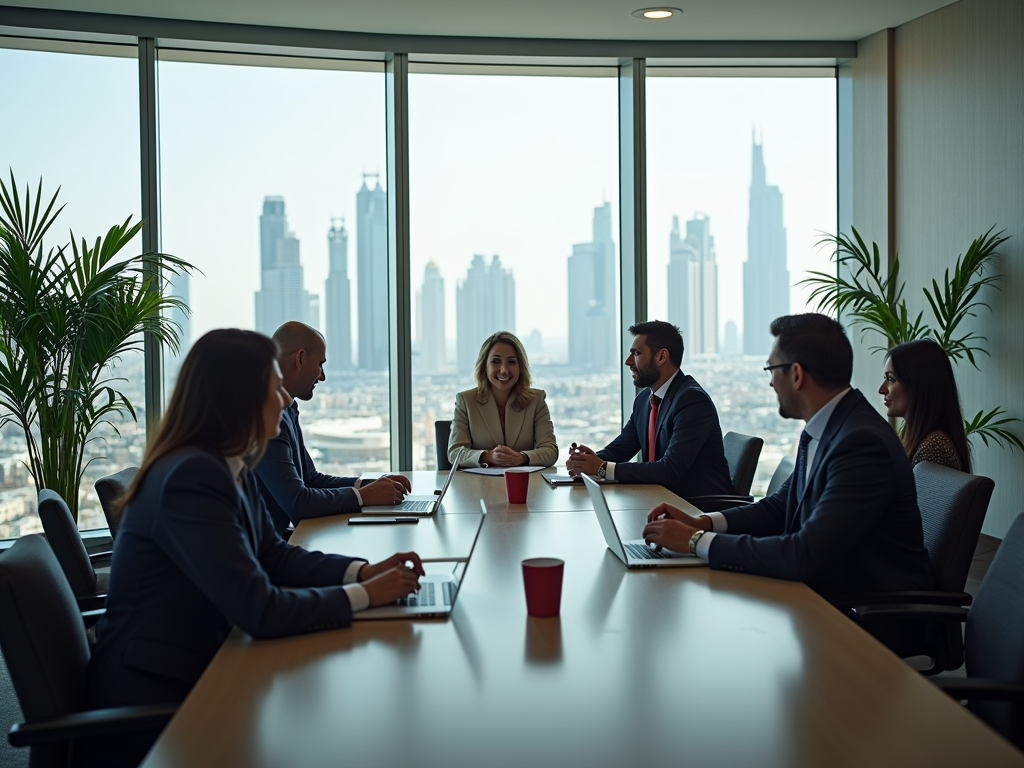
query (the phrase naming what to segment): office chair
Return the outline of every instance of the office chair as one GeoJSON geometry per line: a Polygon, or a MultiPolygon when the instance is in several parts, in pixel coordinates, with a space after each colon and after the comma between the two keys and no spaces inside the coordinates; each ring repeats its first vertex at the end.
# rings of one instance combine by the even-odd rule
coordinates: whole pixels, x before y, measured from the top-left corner
{"type": "Polygon", "coordinates": [[[13,747],[30,747],[30,766],[62,766],[70,764],[74,740],[162,727],[174,713],[174,706],[130,707],[84,711],[86,675],[90,652],[85,625],[70,586],[51,548],[43,537],[37,534],[21,538],[0,556],[0,645],[26,722],[12,727],[7,738],[13,747]]]}
{"type": "Polygon", "coordinates": [[[58,493],[44,488],[39,494],[38,510],[47,540],[63,570],[67,581],[83,610],[99,608],[103,605],[109,582],[109,570],[97,571],[95,566],[109,565],[110,552],[97,553],[91,556],[87,551],[65,500],[58,493]]]}
{"type": "Polygon", "coordinates": [[[93,484],[96,491],[104,513],[112,539],[116,538],[121,518],[121,511],[115,511],[112,503],[125,494],[139,467],[128,467],[120,472],[100,478],[93,484]]]}
{"type": "Polygon", "coordinates": [[[773,496],[791,476],[795,468],[795,459],[790,456],[784,456],[772,476],[766,490],[765,496],[773,496]]]}
{"type": "Polygon", "coordinates": [[[934,683],[954,698],[968,701],[967,708],[1019,748],[1024,749],[1024,514],[1014,520],[995,556],[972,604],[962,593],[927,592],[914,604],[872,606],[861,609],[865,618],[930,619],[965,622],[965,652],[966,678],[933,678],[934,683]]]}
{"type": "MultiPolygon", "coordinates": [[[[925,545],[928,551],[929,562],[937,592],[960,594],[966,606],[972,599],[964,590],[981,529],[994,487],[993,480],[923,461],[913,468],[922,520],[925,545]]],[[[947,622],[944,626],[938,627],[921,653],[932,658],[932,666],[922,672],[928,674],[957,669],[964,663],[963,643],[959,623],[947,622]]],[[[835,596],[828,598],[841,607],[854,608],[859,616],[864,617],[863,609],[880,604],[915,603],[914,593],[893,592],[835,596]]]]}
{"type": "Polygon", "coordinates": [[[686,499],[703,512],[722,510],[752,502],[753,498],[749,494],[759,458],[764,442],[762,438],[744,435],[729,431],[723,438],[723,446],[733,487],[733,494],[698,496],[686,499]]]}
{"type": "Polygon", "coordinates": [[[437,469],[446,471],[451,469],[451,463],[448,459],[447,450],[450,434],[452,420],[438,420],[434,422],[437,469]]]}

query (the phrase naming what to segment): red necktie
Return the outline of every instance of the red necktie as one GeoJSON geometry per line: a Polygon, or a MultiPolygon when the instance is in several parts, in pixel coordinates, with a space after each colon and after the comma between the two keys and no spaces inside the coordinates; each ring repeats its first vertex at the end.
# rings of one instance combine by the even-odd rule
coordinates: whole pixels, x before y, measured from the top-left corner
{"type": "Polygon", "coordinates": [[[657,443],[656,439],[657,427],[657,420],[661,399],[653,394],[650,401],[651,405],[648,428],[648,440],[647,461],[656,461],[656,451],[657,443]]]}

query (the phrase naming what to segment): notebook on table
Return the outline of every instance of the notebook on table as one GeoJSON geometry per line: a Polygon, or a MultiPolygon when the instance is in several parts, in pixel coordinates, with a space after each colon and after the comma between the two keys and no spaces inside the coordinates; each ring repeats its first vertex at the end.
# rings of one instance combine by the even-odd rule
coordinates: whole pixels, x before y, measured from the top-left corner
{"type": "Polygon", "coordinates": [[[364,506],[361,510],[363,514],[372,515],[391,515],[398,513],[429,516],[433,514],[439,509],[444,496],[448,489],[457,471],[465,450],[464,448],[459,450],[454,460],[450,471],[442,487],[438,493],[430,496],[420,495],[407,495],[401,504],[364,506]]]}

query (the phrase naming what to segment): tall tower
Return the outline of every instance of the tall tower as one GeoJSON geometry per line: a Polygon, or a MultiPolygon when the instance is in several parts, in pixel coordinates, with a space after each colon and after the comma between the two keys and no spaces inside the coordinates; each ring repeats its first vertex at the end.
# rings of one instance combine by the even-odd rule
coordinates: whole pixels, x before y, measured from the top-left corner
{"type": "Polygon", "coordinates": [[[353,369],[351,323],[352,323],[351,300],[351,285],[348,273],[348,233],[343,220],[333,221],[328,236],[329,271],[325,286],[325,300],[327,359],[327,368],[332,371],[345,371],[353,369]]]}
{"type": "Polygon", "coordinates": [[[263,212],[260,218],[261,248],[261,290],[255,294],[256,330],[271,336],[283,322],[294,320],[307,323],[315,327],[319,326],[319,305],[318,296],[307,293],[304,288],[304,272],[301,264],[299,241],[292,232],[288,232],[284,198],[271,196],[264,199],[263,212]]]}
{"type": "Polygon", "coordinates": [[[459,283],[456,290],[457,308],[457,347],[458,367],[461,372],[472,371],[478,355],[480,346],[487,337],[496,331],[503,330],[515,333],[515,284],[511,271],[503,268],[499,257],[495,254],[489,266],[482,255],[475,255],[464,280],[459,283]]]}
{"type": "Polygon", "coordinates": [[[617,295],[615,278],[616,264],[616,247],[612,235],[611,206],[607,202],[594,209],[592,242],[573,245],[573,253],[568,259],[569,363],[575,366],[594,370],[608,370],[616,367],[619,335],[616,326],[617,295]]]}
{"type": "Polygon", "coordinates": [[[436,263],[432,261],[426,265],[422,286],[417,295],[417,344],[419,355],[417,368],[422,372],[435,373],[444,370],[446,363],[446,338],[444,280],[436,263]]]}
{"type": "Polygon", "coordinates": [[[752,177],[750,191],[748,231],[748,257],[744,265],[744,317],[743,344],[744,354],[768,356],[773,342],[768,327],[773,319],[789,313],[790,280],[787,265],[786,231],[783,225],[783,196],[778,187],[767,185],[762,146],[754,140],[753,148],[752,177]]]}
{"type": "Polygon", "coordinates": [[[387,197],[379,182],[378,174],[364,174],[363,183],[357,194],[356,206],[357,212],[358,322],[358,368],[365,370],[387,370],[389,366],[388,352],[389,344],[388,284],[387,197]],[[370,189],[367,184],[368,177],[375,180],[374,188],[370,189]]]}
{"type": "MultiPolygon", "coordinates": [[[[173,306],[168,312],[169,318],[177,326],[179,334],[179,352],[172,354],[169,349],[166,356],[165,384],[169,393],[176,379],[181,364],[191,345],[191,319],[188,311],[173,306]]],[[[168,294],[181,300],[186,306],[190,306],[190,276],[185,271],[172,275],[169,282],[168,294]]]]}
{"type": "Polygon", "coordinates": [[[717,354],[718,350],[717,269],[714,240],[710,233],[710,219],[704,215],[697,215],[687,223],[685,240],[680,234],[678,217],[673,216],[670,238],[670,259],[668,267],[668,320],[680,327],[684,341],[685,352],[689,360],[696,356],[717,354]]]}

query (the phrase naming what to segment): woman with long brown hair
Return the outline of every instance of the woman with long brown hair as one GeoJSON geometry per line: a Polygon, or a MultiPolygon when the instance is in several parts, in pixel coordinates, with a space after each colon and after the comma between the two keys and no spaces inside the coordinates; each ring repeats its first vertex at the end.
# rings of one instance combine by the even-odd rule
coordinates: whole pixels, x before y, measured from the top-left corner
{"type": "Polygon", "coordinates": [[[929,338],[901,343],[889,350],[884,363],[884,379],[878,391],[883,395],[889,418],[903,418],[901,437],[907,455],[914,465],[923,461],[941,464],[965,472],[971,472],[969,445],[965,434],[958,392],[952,368],[947,355],[939,344],[929,338]]]}
{"type": "MultiPolygon", "coordinates": [[[[349,625],[354,612],[366,607],[391,603],[415,590],[423,568],[416,553],[404,551],[374,565],[359,559],[307,551],[284,542],[273,527],[250,470],[258,462],[269,439],[277,434],[282,410],[292,400],[282,386],[274,341],[258,333],[232,329],[211,331],[198,340],[185,359],[162,422],[124,499],[124,513],[113,553],[109,591],[89,669],[87,696],[89,708],[182,702],[234,625],[258,640],[349,625]]],[[[82,764],[136,765],[159,733],[148,732],[135,737],[107,738],[77,745],[76,754],[82,764]]]]}

